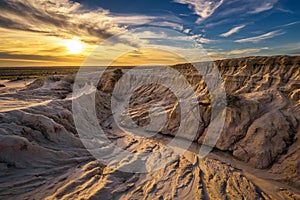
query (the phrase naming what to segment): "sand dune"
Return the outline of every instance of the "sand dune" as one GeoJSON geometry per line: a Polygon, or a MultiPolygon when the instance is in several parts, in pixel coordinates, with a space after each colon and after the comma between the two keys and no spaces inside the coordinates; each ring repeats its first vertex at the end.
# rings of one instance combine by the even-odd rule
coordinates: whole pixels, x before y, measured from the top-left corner
{"type": "MultiPolygon", "coordinates": [[[[74,76],[51,76],[45,79],[37,79],[28,85],[12,92],[4,92],[0,94],[1,104],[13,101],[26,103],[7,106],[0,113],[0,197],[7,199],[244,199],[300,199],[300,147],[299,143],[300,131],[300,72],[299,67],[300,57],[277,56],[275,57],[254,57],[216,61],[222,76],[227,95],[227,108],[225,118],[225,124],[214,150],[205,158],[200,158],[198,151],[207,133],[207,129],[211,121],[212,102],[206,84],[200,75],[194,73],[193,69],[187,66],[175,66],[187,79],[194,89],[199,102],[199,128],[191,146],[184,154],[179,155],[166,144],[176,135],[180,120],[180,105],[173,92],[162,86],[150,84],[139,88],[132,97],[129,113],[121,113],[119,127],[113,119],[110,101],[114,84],[114,80],[120,71],[108,71],[94,88],[97,114],[101,126],[110,140],[124,149],[141,153],[160,151],[159,157],[150,157],[145,161],[150,168],[157,162],[164,162],[166,167],[147,173],[128,173],[121,171],[127,166],[134,166],[138,159],[137,157],[125,157],[113,168],[95,158],[84,146],[78,135],[73,119],[72,108],[74,76]],[[159,112],[158,115],[167,116],[166,122],[158,135],[147,139],[121,130],[122,126],[126,128],[128,115],[138,126],[146,126],[149,122],[149,109],[152,105],[164,105],[165,109],[159,112]]],[[[99,145],[98,151],[111,152],[111,147],[99,145]]],[[[178,82],[178,91],[183,90],[178,82]]],[[[84,94],[75,98],[85,98],[84,94]]],[[[185,99],[191,98],[187,93],[185,99]]],[[[113,152],[107,156],[114,156],[113,152]]]]}

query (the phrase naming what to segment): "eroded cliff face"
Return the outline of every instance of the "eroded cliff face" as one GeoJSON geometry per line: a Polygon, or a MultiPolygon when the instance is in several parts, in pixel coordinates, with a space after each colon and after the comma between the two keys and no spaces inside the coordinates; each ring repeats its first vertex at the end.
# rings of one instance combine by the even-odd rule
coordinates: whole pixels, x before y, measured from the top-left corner
{"type": "MultiPolygon", "coordinates": [[[[252,165],[253,167],[263,169],[272,167],[283,156],[290,160],[289,167],[294,166],[293,172],[299,171],[299,154],[295,153],[299,148],[298,137],[299,139],[299,129],[300,109],[298,92],[300,83],[299,57],[284,57],[255,57],[217,61],[216,63],[222,75],[225,85],[227,96],[227,108],[224,128],[215,147],[220,150],[225,151],[230,151],[236,158],[252,165]]],[[[149,85],[139,89],[134,95],[131,107],[134,119],[137,119],[138,124],[142,125],[147,122],[147,106],[154,104],[164,104],[168,101],[170,106],[166,111],[169,117],[168,122],[160,133],[175,135],[180,121],[180,108],[175,96],[164,87],[156,85],[149,85]],[[154,98],[162,94],[159,98],[154,98]]],[[[192,72],[186,75],[186,76],[194,87],[199,100],[200,110],[201,115],[200,124],[197,136],[194,140],[203,143],[211,116],[211,110],[212,104],[209,96],[209,92],[204,82],[199,75],[191,76],[192,72]]],[[[290,172],[290,178],[297,178],[299,174],[290,172]]],[[[189,70],[184,69],[180,66],[175,67],[184,73],[189,70]]]]}
{"type": "MultiPolygon", "coordinates": [[[[72,93],[74,76],[53,76],[43,80],[37,80],[25,88],[14,93],[4,93],[0,95],[1,100],[29,101],[33,99],[35,103],[21,109],[8,109],[0,113],[0,194],[1,198],[21,199],[150,199],[298,199],[300,187],[299,177],[300,169],[300,147],[299,143],[300,131],[300,74],[300,57],[276,56],[278,57],[255,57],[225,60],[216,62],[222,76],[227,95],[227,107],[224,126],[214,151],[201,160],[198,156],[199,147],[206,135],[211,119],[212,100],[204,80],[189,66],[175,66],[187,79],[194,89],[199,102],[200,119],[197,134],[193,139],[194,143],[184,154],[179,155],[166,145],[176,134],[180,123],[180,104],[173,92],[161,85],[146,85],[137,89],[132,96],[130,103],[130,118],[142,127],[150,123],[149,110],[153,105],[162,105],[165,109],[158,114],[167,115],[167,121],[162,127],[158,136],[151,138],[142,138],[121,130],[113,119],[110,101],[114,83],[122,76],[120,71],[110,71],[106,73],[95,88],[96,110],[100,125],[105,131],[108,138],[115,144],[129,151],[142,153],[161,151],[161,158],[149,157],[147,161],[149,165],[162,158],[167,158],[165,167],[156,171],[147,173],[131,173],[121,172],[124,167],[133,165],[137,161],[136,157],[125,157],[116,168],[111,168],[94,158],[84,147],[79,137],[73,120],[72,105],[72,93]]],[[[126,117],[128,113],[124,113],[124,120],[119,123],[122,128],[127,126],[126,117]]],[[[99,150],[110,152],[111,147],[99,146],[99,150]]],[[[178,82],[178,90],[184,90],[178,82]]],[[[83,95],[76,98],[88,98],[83,95]]]]}

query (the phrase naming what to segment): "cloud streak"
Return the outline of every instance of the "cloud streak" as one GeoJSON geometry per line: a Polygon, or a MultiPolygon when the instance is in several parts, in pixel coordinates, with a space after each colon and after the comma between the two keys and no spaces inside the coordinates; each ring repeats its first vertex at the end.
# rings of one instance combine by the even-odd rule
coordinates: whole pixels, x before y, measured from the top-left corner
{"type": "Polygon", "coordinates": [[[254,10],[249,12],[249,13],[254,14],[260,13],[266,11],[271,10],[274,6],[274,4],[278,1],[272,1],[274,2],[269,2],[264,4],[259,7],[255,8],[254,10]]]}
{"type": "Polygon", "coordinates": [[[265,34],[253,37],[246,38],[237,40],[235,40],[235,42],[240,43],[245,43],[249,42],[253,43],[257,43],[263,40],[270,39],[276,36],[282,35],[286,32],[284,32],[280,30],[275,30],[277,31],[273,31],[266,33],[265,34]]]}
{"type": "Polygon", "coordinates": [[[219,35],[222,37],[228,37],[232,35],[233,35],[233,34],[238,32],[246,26],[247,25],[242,25],[235,27],[230,30],[229,31],[219,35]]]}
{"type": "Polygon", "coordinates": [[[267,47],[262,47],[260,48],[254,48],[240,49],[236,49],[226,52],[209,52],[208,55],[216,59],[226,58],[230,58],[240,56],[245,56],[252,55],[256,53],[258,53],[262,51],[269,50],[269,48],[267,47]]]}
{"type": "Polygon", "coordinates": [[[213,14],[217,8],[218,8],[222,5],[224,0],[174,0],[174,2],[182,4],[188,4],[189,8],[194,10],[195,14],[197,14],[199,17],[196,23],[200,23],[213,14]]]}
{"type": "MultiPolygon", "coordinates": [[[[224,0],[222,4],[222,5],[219,6],[217,10],[215,10],[213,15],[208,19],[205,21],[209,24],[204,24],[208,27],[227,24],[230,23],[236,23],[238,19],[242,24],[248,24],[249,20],[249,17],[252,17],[252,15],[256,15],[263,12],[273,9],[277,8],[278,9],[276,4],[279,0],[228,0],[224,0]],[[236,18],[238,17],[239,19],[236,18]]],[[[259,18],[256,19],[259,20],[259,18]]]]}
{"type": "Polygon", "coordinates": [[[200,34],[195,35],[189,36],[189,39],[193,40],[198,43],[205,44],[209,44],[217,42],[217,40],[207,39],[209,38],[205,38],[200,34]]]}
{"type": "Polygon", "coordinates": [[[101,9],[94,11],[87,11],[82,8],[81,4],[68,1],[69,0],[55,1],[44,1],[34,0],[30,1],[22,0],[19,1],[10,0],[6,1],[2,1],[0,11],[0,26],[4,28],[35,32],[46,33],[44,34],[59,36],[63,38],[69,38],[74,36],[72,35],[83,36],[94,36],[97,41],[108,37],[125,29],[109,22],[111,21],[111,19],[109,11],[101,9]]]}
{"type": "Polygon", "coordinates": [[[0,1],[0,27],[8,29],[12,29],[25,31],[36,32],[50,36],[54,36],[62,38],[72,38],[75,36],[82,38],[82,40],[93,44],[97,44],[101,41],[109,37],[127,30],[128,26],[136,26],[146,24],[154,24],[177,29],[184,29],[181,25],[172,20],[170,16],[160,16],[160,19],[156,16],[142,15],[132,14],[134,15],[122,15],[120,14],[116,15],[109,12],[111,11],[100,8],[93,10],[87,10],[79,3],[66,0],[55,1],[55,0],[44,1],[40,0],[17,0],[0,1]],[[163,22],[159,22],[159,20],[163,20],[163,22]]]}

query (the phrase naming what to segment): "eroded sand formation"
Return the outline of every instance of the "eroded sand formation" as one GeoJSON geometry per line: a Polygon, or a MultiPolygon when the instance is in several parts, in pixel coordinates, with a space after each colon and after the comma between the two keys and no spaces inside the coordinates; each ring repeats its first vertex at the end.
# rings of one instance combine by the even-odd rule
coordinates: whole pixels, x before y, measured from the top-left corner
{"type": "MultiPolygon", "coordinates": [[[[148,173],[127,173],[120,170],[126,165],[132,165],[137,159],[133,157],[125,157],[123,162],[115,168],[111,168],[97,160],[85,149],[78,136],[72,114],[72,90],[75,76],[52,76],[44,80],[38,79],[26,87],[15,92],[1,92],[1,101],[23,101],[22,110],[18,105],[8,106],[0,113],[0,197],[8,199],[244,199],[299,199],[300,185],[300,147],[299,143],[300,131],[300,57],[276,56],[278,57],[255,57],[225,60],[216,62],[224,80],[227,97],[227,109],[224,128],[213,152],[203,159],[198,158],[198,149],[204,138],[210,121],[212,103],[206,85],[199,75],[194,75],[192,69],[175,67],[184,74],[194,88],[198,97],[201,116],[198,132],[190,149],[182,155],[178,155],[166,145],[176,133],[180,119],[180,106],[174,94],[164,87],[157,85],[147,85],[140,88],[133,94],[130,109],[131,118],[141,127],[149,123],[149,106],[158,104],[164,105],[168,120],[156,138],[141,138],[119,130],[111,116],[110,102],[112,89],[117,79],[121,76],[120,71],[108,72],[96,87],[96,109],[99,122],[111,141],[130,151],[145,152],[161,150],[168,159],[164,168],[148,173]]],[[[126,121],[121,121],[120,126],[126,126],[126,121]]],[[[155,158],[149,158],[148,163],[154,162],[155,158]]]]}

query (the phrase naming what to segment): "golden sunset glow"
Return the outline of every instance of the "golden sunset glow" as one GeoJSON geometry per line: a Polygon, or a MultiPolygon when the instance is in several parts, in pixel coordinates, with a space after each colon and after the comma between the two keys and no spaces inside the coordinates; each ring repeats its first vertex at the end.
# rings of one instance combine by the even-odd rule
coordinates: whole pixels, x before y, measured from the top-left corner
{"type": "Polygon", "coordinates": [[[76,38],[75,38],[71,40],[64,41],[63,44],[67,49],[70,54],[80,54],[83,48],[83,44],[76,38]]]}
{"type": "MultiPolygon", "coordinates": [[[[141,16],[124,16],[121,18],[117,16],[113,16],[108,12],[104,10],[86,10],[82,9],[80,4],[65,0],[63,6],[58,3],[46,3],[46,7],[42,1],[38,1],[34,4],[25,3],[42,13],[48,16],[50,11],[54,17],[50,21],[40,20],[40,18],[32,19],[22,18],[14,13],[10,13],[15,23],[20,25],[12,26],[14,25],[0,27],[0,38],[1,42],[0,47],[0,66],[81,66],[84,61],[89,57],[89,65],[104,66],[110,65],[113,60],[113,65],[123,65],[166,64],[174,64],[182,61],[181,59],[164,51],[159,51],[156,49],[163,49],[171,52],[190,53],[190,49],[184,51],[185,42],[179,45],[175,42],[173,46],[169,44],[158,41],[161,38],[166,38],[170,37],[170,41],[177,40],[173,36],[161,33],[154,30],[137,33],[131,32],[120,37],[117,35],[126,32],[126,26],[118,25],[117,21],[123,21],[127,23],[139,23],[144,24],[153,17],[141,16]],[[150,44],[157,50],[139,49],[150,44]],[[106,42],[111,36],[116,36],[114,41],[106,42]],[[120,52],[125,55],[120,57],[120,52]],[[61,9],[63,7],[69,9],[61,9]]],[[[14,7],[19,8],[16,4],[14,7]]]]}
{"type": "Polygon", "coordinates": [[[182,57],[173,53],[166,51],[158,49],[144,48],[141,49],[138,50],[140,51],[132,51],[128,52],[117,58],[114,61],[111,65],[114,66],[128,66],[139,65],[137,66],[146,65],[167,65],[181,63],[186,63],[187,61],[182,57]]]}

